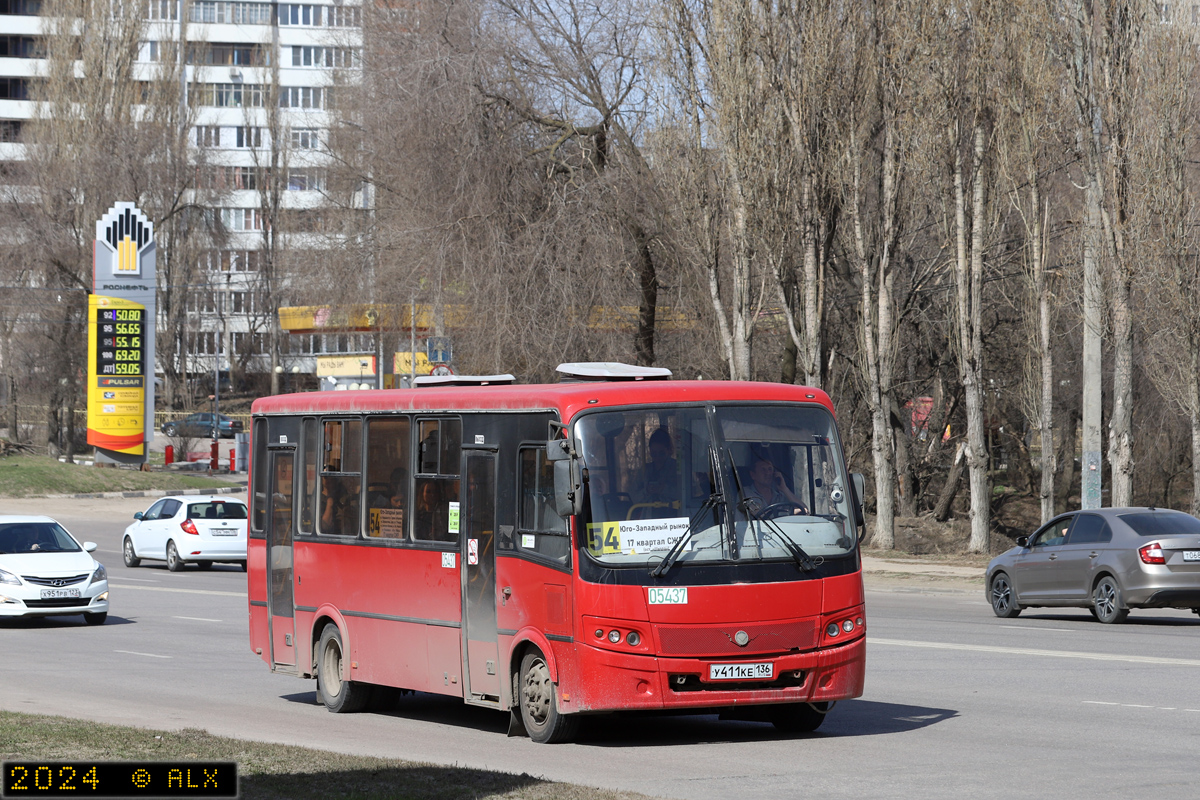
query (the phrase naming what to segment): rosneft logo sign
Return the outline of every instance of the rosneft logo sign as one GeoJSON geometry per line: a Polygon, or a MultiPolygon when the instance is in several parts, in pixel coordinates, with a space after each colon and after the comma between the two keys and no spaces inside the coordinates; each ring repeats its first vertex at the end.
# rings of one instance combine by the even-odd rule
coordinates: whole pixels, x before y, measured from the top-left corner
{"type": "Polygon", "coordinates": [[[130,203],[118,203],[101,220],[99,226],[103,233],[102,243],[108,246],[116,256],[112,263],[113,277],[141,275],[141,252],[152,242],[153,234],[152,223],[130,203]]]}

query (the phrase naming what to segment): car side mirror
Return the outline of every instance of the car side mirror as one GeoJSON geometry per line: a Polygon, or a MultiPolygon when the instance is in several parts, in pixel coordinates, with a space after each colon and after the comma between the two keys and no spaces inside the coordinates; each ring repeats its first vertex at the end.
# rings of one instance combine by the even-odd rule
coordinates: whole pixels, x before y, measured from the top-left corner
{"type": "Polygon", "coordinates": [[[85,551],[89,553],[95,552],[98,548],[97,544],[93,542],[84,542],[83,545],[85,551]]]}
{"type": "Polygon", "coordinates": [[[134,513],[133,518],[136,520],[140,521],[144,518],[144,513],[140,511],[134,513]]]}
{"type": "Polygon", "coordinates": [[[1023,548],[1027,548],[1029,545],[1029,537],[1025,536],[1021,536],[1016,539],[1016,545],[1023,548]]]}

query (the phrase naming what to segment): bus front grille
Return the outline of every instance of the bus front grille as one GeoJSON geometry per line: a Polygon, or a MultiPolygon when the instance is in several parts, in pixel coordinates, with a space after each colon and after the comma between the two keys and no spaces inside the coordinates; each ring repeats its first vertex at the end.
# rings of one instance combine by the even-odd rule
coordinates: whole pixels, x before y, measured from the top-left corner
{"type": "Polygon", "coordinates": [[[815,619],[785,622],[779,621],[744,625],[726,624],[715,626],[656,626],[662,655],[675,656],[725,656],[810,650],[817,646],[817,631],[815,619]],[[736,639],[738,632],[745,632],[748,640],[744,646],[738,646],[736,639]]]}

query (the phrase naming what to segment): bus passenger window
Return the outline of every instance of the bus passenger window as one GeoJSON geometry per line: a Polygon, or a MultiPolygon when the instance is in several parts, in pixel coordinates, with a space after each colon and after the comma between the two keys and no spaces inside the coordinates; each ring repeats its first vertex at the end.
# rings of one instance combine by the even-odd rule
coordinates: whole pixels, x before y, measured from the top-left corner
{"type": "Polygon", "coordinates": [[[302,462],[300,516],[298,530],[303,533],[313,533],[315,519],[318,513],[315,509],[317,502],[316,488],[317,484],[318,448],[317,434],[318,430],[316,419],[305,419],[302,425],[302,462]]]}
{"type": "Polygon", "coordinates": [[[458,529],[451,530],[452,517],[458,517],[450,512],[452,502],[457,508],[459,479],[451,479],[422,477],[415,480],[413,520],[414,539],[426,541],[458,542],[458,529]]]}
{"type": "Polygon", "coordinates": [[[516,542],[518,550],[535,554],[564,564],[568,562],[570,550],[569,523],[557,514],[554,501],[553,464],[547,460],[545,447],[528,447],[520,449],[519,526],[516,542]]]}
{"type": "Polygon", "coordinates": [[[367,435],[367,535],[374,538],[407,539],[405,528],[409,489],[409,419],[402,417],[373,419],[368,422],[367,435]]]}
{"type": "Polygon", "coordinates": [[[360,528],[361,502],[361,420],[331,420],[324,423],[323,452],[324,456],[320,484],[318,533],[324,535],[357,536],[360,528]]]}

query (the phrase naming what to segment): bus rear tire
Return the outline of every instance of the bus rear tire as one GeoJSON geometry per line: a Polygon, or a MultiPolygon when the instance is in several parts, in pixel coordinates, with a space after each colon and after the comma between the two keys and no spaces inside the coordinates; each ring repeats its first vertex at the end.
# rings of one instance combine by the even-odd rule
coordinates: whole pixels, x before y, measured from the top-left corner
{"type": "Polygon", "coordinates": [[[561,714],[557,708],[557,689],[551,679],[548,665],[542,653],[536,650],[532,650],[523,657],[519,673],[517,699],[520,706],[522,721],[529,736],[537,744],[570,742],[577,732],[579,721],[575,716],[561,714]]]}
{"type": "Polygon", "coordinates": [[[326,708],[333,713],[351,713],[360,711],[370,702],[370,685],[342,679],[343,648],[339,630],[335,624],[330,623],[323,629],[318,648],[318,693],[326,708]]]}
{"type": "Polygon", "coordinates": [[[788,733],[811,733],[821,726],[828,712],[832,707],[832,703],[793,703],[773,706],[770,713],[770,720],[777,730],[788,733]]]}

